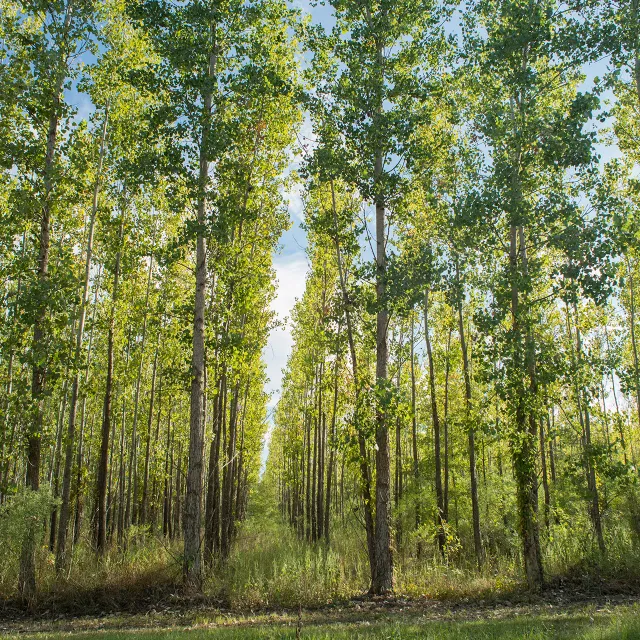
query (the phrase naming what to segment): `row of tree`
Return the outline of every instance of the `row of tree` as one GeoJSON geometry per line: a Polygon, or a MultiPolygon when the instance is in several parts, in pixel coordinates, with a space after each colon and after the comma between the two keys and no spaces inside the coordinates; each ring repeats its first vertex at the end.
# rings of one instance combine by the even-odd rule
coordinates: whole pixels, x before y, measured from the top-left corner
{"type": "Polygon", "coordinates": [[[529,587],[540,590],[544,582],[543,559],[551,560],[559,542],[568,551],[571,530],[580,522],[589,533],[580,551],[612,555],[639,543],[637,452],[640,433],[640,394],[636,318],[638,227],[638,126],[640,111],[640,25],[636,0],[613,3],[516,0],[474,0],[467,2],[333,2],[335,28],[312,30],[309,105],[317,138],[304,166],[310,267],[305,295],[295,308],[295,347],[288,364],[271,446],[269,472],[277,486],[283,514],[307,540],[329,539],[331,523],[344,513],[345,495],[357,505],[357,520],[364,525],[373,594],[394,589],[394,551],[419,557],[432,543],[446,559],[461,554],[482,567],[488,555],[519,555],[529,587]],[[598,157],[604,141],[612,145],[616,159],[604,164],[598,157]]]}
{"type": "Polygon", "coordinates": [[[18,585],[24,596],[32,596],[49,546],[59,576],[69,573],[74,546],[84,542],[100,554],[153,534],[184,538],[184,578],[190,587],[200,587],[204,564],[228,556],[237,521],[244,517],[249,485],[257,479],[266,420],[265,369],[260,357],[274,319],[269,307],[274,294],[272,254],[289,222],[283,195],[289,150],[301,114],[296,95],[295,43],[289,30],[294,15],[280,0],[182,3],[68,0],[26,2],[3,0],[0,6],[0,253],[2,321],[0,351],[0,497],[8,519],[12,506],[25,499],[48,512],[45,532],[39,509],[23,524],[18,585]]]}

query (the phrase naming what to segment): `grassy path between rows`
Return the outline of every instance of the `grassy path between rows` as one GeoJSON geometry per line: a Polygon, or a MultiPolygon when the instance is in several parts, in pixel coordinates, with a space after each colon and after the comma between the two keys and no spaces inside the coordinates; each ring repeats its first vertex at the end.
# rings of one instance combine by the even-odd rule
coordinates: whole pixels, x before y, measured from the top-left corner
{"type": "Polygon", "coordinates": [[[354,605],[341,609],[294,613],[264,614],[253,616],[234,616],[214,610],[169,617],[163,614],[139,616],[113,616],[42,622],[22,622],[0,632],[0,637],[41,640],[62,638],[108,640],[197,640],[201,639],[244,640],[295,638],[344,640],[353,638],[374,639],[476,640],[507,639],[545,640],[549,639],[608,640],[640,639],[640,604],[571,605],[567,608],[547,605],[530,605],[511,607],[476,608],[472,605],[456,611],[425,603],[390,609],[382,605],[354,605]]]}

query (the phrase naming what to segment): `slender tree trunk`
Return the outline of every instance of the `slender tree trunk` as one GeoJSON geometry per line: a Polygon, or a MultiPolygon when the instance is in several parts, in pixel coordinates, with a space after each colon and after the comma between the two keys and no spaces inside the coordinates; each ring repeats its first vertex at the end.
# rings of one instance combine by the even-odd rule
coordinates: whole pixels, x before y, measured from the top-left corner
{"type": "Polygon", "coordinates": [[[578,409],[581,418],[580,422],[583,428],[585,468],[587,479],[587,483],[591,499],[590,514],[598,543],[599,550],[602,555],[606,555],[606,547],[603,534],[599,501],[599,496],[592,450],[591,425],[590,417],[589,396],[583,381],[582,350],[582,342],[576,297],[574,293],[573,306],[575,321],[577,369],[576,373],[578,381],[577,389],[578,403],[578,409]]]}
{"type": "Polygon", "coordinates": [[[140,510],[140,516],[139,521],[142,526],[147,525],[148,499],[148,490],[150,462],[151,444],[151,435],[153,420],[153,415],[155,399],[155,391],[157,374],[158,356],[161,335],[159,331],[158,338],[158,343],[156,347],[152,371],[152,375],[150,395],[150,400],[146,440],[145,458],[144,469],[142,498],[140,510]]]}
{"type": "Polygon", "coordinates": [[[137,430],[140,401],[140,391],[142,379],[147,332],[148,310],[154,259],[153,252],[149,260],[144,307],[142,334],[140,344],[140,352],[136,382],[134,402],[134,411],[131,436],[131,446],[129,454],[128,471],[128,477],[127,481],[128,487],[125,514],[125,527],[127,528],[138,522],[138,494],[137,471],[137,453],[138,435],[137,430]]]}
{"type": "Polygon", "coordinates": [[[449,328],[447,343],[445,362],[445,377],[444,400],[443,418],[444,438],[444,477],[443,500],[443,519],[448,522],[449,518],[449,483],[450,477],[449,454],[449,401],[450,357],[452,330],[453,329],[449,328]]]}
{"type": "MultiPolygon", "coordinates": [[[[546,415],[547,427],[547,435],[549,446],[549,464],[552,482],[555,484],[556,480],[556,469],[555,465],[554,444],[554,437],[551,431],[551,422],[549,417],[549,413],[547,411],[546,415]]],[[[553,412],[553,407],[551,407],[551,411],[553,412]]]]}
{"type": "Polygon", "coordinates": [[[235,466],[237,435],[238,408],[239,396],[239,381],[236,381],[233,390],[231,401],[229,421],[229,429],[227,438],[226,459],[223,476],[222,497],[221,548],[221,555],[224,561],[230,554],[233,525],[234,499],[234,488],[235,466]]]}
{"type": "MultiPolygon", "coordinates": [[[[76,463],[76,485],[75,489],[76,497],[76,503],[74,524],[73,545],[78,543],[80,535],[84,501],[83,471],[84,461],[84,451],[83,446],[87,415],[87,396],[85,391],[82,396],[81,423],[76,463]]],[[[84,379],[81,386],[86,389],[88,383],[90,371],[96,321],[97,304],[100,290],[102,272],[102,266],[100,266],[96,278],[93,305],[93,310],[91,320],[91,328],[84,371],[84,379]]],[[[91,450],[89,446],[88,451],[86,468],[90,468],[90,458],[91,450]]],[[[89,441],[92,441],[93,429],[93,418],[92,416],[89,441]]]]}
{"type": "Polygon", "coordinates": [[[518,390],[514,391],[515,417],[517,440],[512,442],[512,446],[517,487],[520,527],[522,541],[525,572],[530,589],[538,592],[543,586],[543,572],[539,538],[537,477],[535,468],[536,454],[537,426],[533,417],[528,415],[526,396],[535,392],[535,380],[532,375],[534,346],[528,325],[530,321],[526,302],[521,304],[519,286],[521,274],[527,275],[524,230],[520,225],[512,225],[510,229],[511,313],[512,318],[513,368],[511,375],[518,378],[518,390]],[[521,255],[521,270],[518,264],[518,255],[521,255]],[[525,375],[529,377],[529,386],[524,381],[525,375]],[[532,422],[536,430],[531,429],[532,422]]]}
{"type": "MultiPolygon", "coordinates": [[[[204,94],[203,126],[200,153],[199,187],[197,221],[199,227],[196,245],[196,278],[194,316],[191,396],[190,413],[189,452],[184,519],[184,555],[183,574],[185,585],[188,589],[199,591],[202,585],[202,558],[200,540],[200,533],[202,498],[204,426],[202,422],[204,390],[205,327],[205,295],[207,280],[207,254],[204,227],[206,223],[206,189],[209,179],[208,143],[211,129],[212,99],[212,89],[207,87],[204,94]]],[[[216,61],[215,54],[209,56],[208,75],[209,82],[213,79],[216,61]]]]}
{"type": "Polygon", "coordinates": [[[629,283],[630,305],[629,311],[630,323],[630,331],[633,359],[636,408],[638,419],[638,423],[640,426],[640,367],[639,363],[635,324],[635,296],[633,272],[631,264],[627,257],[627,270],[629,283]]]}
{"type": "MultiPolygon", "coordinates": [[[[41,207],[37,277],[39,286],[37,311],[33,326],[33,349],[34,359],[32,369],[31,394],[34,407],[34,419],[28,430],[27,440],[26,488],[37,492],[40,482],[41,446],[44,412],[44,396],[47,368],[46,342],[47,334],[46,322],[47,308],[44,297],[48,274],[50,249],[51,201],[55,184],[55,166],[62,91],[67,69],[67,40],[73,9],[72,0],[68,0],[66,8],[63,29],[63,42],[58,53],[59,59],[54,89],[52,94],[53,104],[49,117],[44,170],[44,195],[41,207]]],[[[28,526],[22,545],[18,583],[19,590],[23,597],[31,598],[35,595],[36,587],[35,565],[36,533],[35,524],[28,526]]]]}
{"type": "MultiPolygon", "coordinates": [[[[10,339],[11,345],[7,365],[7,380],[5,390],[5,395],[2,437],[2,446],[0,454],[0,504],[3,504],[7,497],[8,475],[11,455],[6,452],[12,452],[16,429],[16,421],[11,419],[11,401],[13,393],[13,372],[15,355],[13,341],[16,331],[16,320],[21,301],[22,287],[22,271],[18,277],[13,308],[11,316],[10,339]],[[7,442],[6,435],[9,431],[9,437],[7,442]]],[[[22,236],[21,257],[24,261],[27,243],[27,234],[25,229],[22,236]]]]}
{"type": "Polygon", "coordinates": [[[218,462],[219,454],[221,431],[221,413],[222,389],[222,375],[216,385],[218,390],[216,396],[214,404],[212,438],[210,446],[207,480],[207,489],[205,505],[205,521],[204,554],[205,563],[209,568],[213,563],[215,543],[214,526],[214,511],[218,506],[215,501],[216,496],[215,491],[216,482],[219,472],[219,466],[218,462]]]}
{"type": "Polygon", "coordinates": [[[101,432],[100,453],[96,485],[96,506],[97,510],[95,542],[98,553],[104,553],[106,549],[107,521],[107,512],[106,505],[109,443],[109,434],[111,427],[112,392],[113,386],[114,360],[114,345],[115,317],[119,285],[122,245],[124,237],[124,227],[125,217],[123,208],[121,216],[118,238],[118,249],[115,261],[107,343],[107,368],[101,432]]]}
{"type": "Polygon", "coordinates": [[[318,462],[318,445],[319,423],[320,417],[317,415],[312,418],[313,424],[313,446],[312,457],[311,488],[311,541],[314,542],[317,538],[317,523],[316,518],[317,514],[316,491],[317,466],[318,462]]]}
{"type": "MultiPolygon", "coordinates": [[[[125,490],[126,466],[125,462],[126,458],[125,451],[126,429],[126,393],[123,392],[122,397],[121,435],[120,442],[120,457],[119,480],[119,498],[118,519],[117,540],[118,546],[122,548],[124,543],[125,515],[125,490]]],[[[127,339],[127,343],[125,365],[125,373],[128,373],[131,344],[131,333],[129,328],[127,339]]]]}
{"type": "MultiPolygon", "coordinates": [[[[387,411],[384,400],[379,399],[376,406],[376,430],[375,434],[376,448],[376,493],[375,552],[376,568],[373,578],[371,591],[375,594],[382,594],[392,591],[394,587],[393,557],[391,543],[390,465],[389,437],[387,419],[387,411]]],[[[383,193],[377,192],[375,198],[376,220],[376,300],[378,307],[376,318],[376,385],[381,395],[386,394],[386,387],[389,383],[387,370],[388,358],[387,332],[389,319],[386,298],[386,213],[383,193]]],[[[383,160],[382,155],[379,151],[376,155],[374,172],[378,190],[382,189],[380,183],[383,171],[383,160]]]]}
{"type": "Polygon", "coordinates": [[[324,460],[325,448],[324,444],[326,428],[326,415],[323,408],[323,395],[322,391],[324,367],[324,354],[320,366],[319,392],[318,411],[318,452],[317,475],[316,515],[317,537],[318,541],[323,535],[324,516],[323,512],[324,498],[324,460]]]}
{"type": "MultiPolygon", "coordinates": [[[[338,397],[338,380],[340,356],[339,347],[336,352],[336,356],[334,366],[334,384],[333,403],[330,433],[328,441],[329,451],[329,458],[326,481],[326,501],[324,513],[325,520],[324,527],[325,540],[328,546],[330,538],[330,511],[331,501],[332,481],[334,473],[336,442],[336,428],[338,397]]],[[[337,339],[339,342],[340,336],[340,325],[338,325],[337,339]]]]}
{"type": "MultiPolygon", "coordinates": [[[[402,424],[400,414],[396,418],[395,441],[395,460],[394,505],[396,512],[396,549],[402,549],[402,520],[400,512],[400,504],[403,492],[402,479],[402,424]]],[[[398,368],[396,378],[396,388],[399,397],[401,385],[401,373],[402,369],[401,365],[400,356],[398,358],[398,368]]],[[[402,335],[400,338],[399,353],[402,349],[402,335]]]]}
{"type": "Polygon", "coordinates": [[[545,529],[549,529],[550,497],[550,492],[547,469],[545,440],[544,421],[543,417],[540,417],[539,427],[540,441],[540,451],[541,465],[545,510],[544,508],[545,529]]]}
{"type": "Polygon", "coordinates": [[[170,538],[171,518],[171,493],[170,488],[172,468],[171,469],[172,460],[171,451],[172,447],[171,418],[172,405],[170,402],[167,420],[166,447],[165,454],[163,503],[163,537],[170,538]]]}
{"type": "Polygon", "coordinates": [[[77,408],[78,403],[80,380],[80,364],[86,316],[89,299],[89,292],[93,250],[94,233],[102,174],[102,170],[106,146],[106,141],[108,118],[108,106],[103,121],[98,165],[96,179],[94,186],[92,207],[89,224],[85,265],[84,288],[80,306],[75,346],[74,365],[74,374],[72,386],[68,428],[65,443],[65,459],[59,527],[55,566],[57,572],[64,571],[68,565],[68,560],[66,548],[68,526],[71,511],[70,496],[77,408]]]}
{"type": "MultiPolygon", "coordinates": [[[[415,502],[415,529],[418,530],[421,521],[420,504],[420,476],[418,447],[417,426],[416,391],[415,362],[415,343],[414,320],[412,313],[411,320],[411,341],[410,364],[411,386],[411,404],[412,426],[412,445],[413,473],[416,497],[415,502]]],[[[422,551],[422,545],[420,540],[418,540],[417,551],[418,558],[420,558],[422,551]]]]}
{"type": "Polygon", "coordinates": [[[117,534],[117,541],[118,547],[122,548],[124,544],[125,514],[125,488],[126,474],[125,461],[126,457],[125,453],[126,427],[126,400],[123,392],[120,443],[119,445],[120,453],[119,478],[119,486],[117,534]]]}
{"type": "Polygon", "coordinates": [[[442,483],[441,452],[441,439],[439,415],[438,410],[435,383],[435,372],[429,330],[429,322],[428,317],[429,303],[428,292],[426,292],[424,303],[424,324],[429,372],[429,383],[431,400],[432,418],[434,434],[435,478],[435,485],[437,509],[437,514],[436,521],[438,528],[438,548],[444,556],[446,543],[444,513],[444,499],[442,483]]]}
{"type": "MultiPolygon", "coordinates": [[[[472,388],[468,352],[464,328],[463,303],[463,292],[461,289],[458,293],[457,305],[458,317],[458,329],[462,354],[465,389],[465,409],[468,433],[468,442],[470,485],[475,556],[479,569],[482,565],[484,558],[481,535],[476,459],[475,440],[475,430],[472,420],[472,388]]],[[[456,264],[456,278],[460,289],[459,271],[456,264]]]]}
{"type": "MultiPolygon", "coordinates": [[[[372,581],[376,568],[376,549],[374,529],[371,488],[371,475],[366,448],[366,443],[359,420],[359,403],[360,387],[358,371],[358,364],[351,313],[351,304],[348,293],[340,248],[338,219],[334,184],[331,180],[332,209],[334,226],[334,238],[341,290],[342,294],[354,384],[355,408],[353,420],[358,439],[359,453],[360,480],[363,505],[368,554],[372,581]]],[[[344,490],[341,484],[341,512],[343,515],[343,500],[344,490]]],[[[344,474],[340,477],[344,480],[344,474]]]]}
{"type": "MultiPolygon", "coordinates": [[[[57,423],[56,438],[56,442],[54,454],[53,481],[53,497],[57,500],[59,496],[60,468],[62,449],[62,439],[64,428],[64,423],[66,412],[66,407],[68,392],[68,383],[65,370],[65,380],[63,384],[62,397],[60,404],[60,411],[57,423]]],[[[56,503],[51,511],[49,538],[49,549],[52,554],[55,550],[57,531],[58,509],[56,503]]]]}

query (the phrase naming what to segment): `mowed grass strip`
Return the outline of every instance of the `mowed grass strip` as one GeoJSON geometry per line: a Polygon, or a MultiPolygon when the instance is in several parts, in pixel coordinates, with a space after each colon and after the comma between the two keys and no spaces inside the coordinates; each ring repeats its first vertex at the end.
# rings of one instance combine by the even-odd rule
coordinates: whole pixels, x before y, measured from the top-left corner
{"type": "Polygon", "coordinates": [[[189,628],[180,628],[99,630],[77,632],[60,630],[35,633],[1,635],[2,639],[43,640],[69,638],[76,640],[241,640],[272,640],[297,637],[316,640],[344,640],[358,638],[376,640],[416,639],[427,640],[491,640],[495,639],[534,640],[621,640],[640,639],[640,608],[635,605],[615,607],[604,611],[585,609],[549,615],[534,613],[499,619],[452,620],[432,620],[416,614],[395,614],[370,620],[364,615],[361,620],[337,621],[326,623],[319,621],[299,624],[296,617],[274,624],[258,624],[240,620],[222,625],[201,622],[189,628]]]}

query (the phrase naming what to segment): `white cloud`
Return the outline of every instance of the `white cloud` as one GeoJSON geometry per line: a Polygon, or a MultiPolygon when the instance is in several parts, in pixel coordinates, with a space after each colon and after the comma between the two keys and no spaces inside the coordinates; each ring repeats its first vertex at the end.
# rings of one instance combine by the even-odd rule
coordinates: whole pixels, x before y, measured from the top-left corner
{"type": "MultiPolygon", "coordinates": [[[[282,370],[285,366],[293,345],[293,339],[291,333],[291,312],[297,299],[301,298],[304,292],[307,267],[306,256],[300,251],[273,261],[277,279],[277,294],[271,306],[280,321],[287,319],[287,323],[272,330],[266,347],[263,356],[267,366],[267,371],[270,381],[267,385],[267,391],[279,392],[282,378],[282,370]]],[[[271,406],[277,402],[277,395],[273,396],[271,406]]]]}
{"type": "Polygon", "coordinates": [[[277,294],[271,305],[280,321],[287,321],[283,325],[272,330],[263,354],[269,380],[266,386],[266,390],[273,393],[269,406],[269,426],[264,438],[261,456],[261,475],[264,471],[268,455],[272,429],[272,413],[278,400],[282,378],[282,371],[293,346],[293,339],[291,333],[291,312],[297,299],[301,298],[304,292],[307,268],[307,261],[304,253],[300,251],[274,260],[277,282],[277,294]]]}

